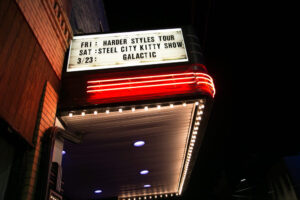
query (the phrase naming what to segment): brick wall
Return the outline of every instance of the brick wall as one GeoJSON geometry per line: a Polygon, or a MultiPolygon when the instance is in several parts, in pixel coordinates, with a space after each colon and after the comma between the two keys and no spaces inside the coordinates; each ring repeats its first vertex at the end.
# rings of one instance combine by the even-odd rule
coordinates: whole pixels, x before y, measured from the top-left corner
{"type": "Polygon", "coordinates": [[[54,19],[53,14],[62,12],[61,4],[57,3],[55,7],[51,5],[59,0],[0,0],[0,117],[5,121],[30,144],[32,148],[24,153],[25,155],[21,162],[23,166],[18,166],[22,170],[21,177],[25,171],[25,177],[20,182],[23,187],[22,191],[14,191],[20,199],[33,200],[34,196],[40,157],[41,145],[41,139],[46,130],[50,127],[54,125],[61,75],[65,53],[68,46],[69,40],[72,35],[65,17],[62,13],[59,19],[54,19]]]}
{"type": "MultiPolygon", "coordinates": [[[[3,119],[29,143],[32,143],[32,138],[36,122],[37,114],[40,100],[46,80],[49,81],[55,90],[55,91],[59,91],[60,81],[50,62],[49,61],[27,22],[16,4],[15,0],[1,0],[0,3],[0,117],[3,119]]],[[[56,58],[56,62],[63,63],[63,54],[62,54],[56,58]]],[[[62,64],[58,67],[62,68],[62,64]]]]}
{"type": "Polygon", "coordinates": [[[17,3],[33,32],[44,52],[52,66],[58,77],[61,78],[62,68],[63,63],[66,49],[68,48],[73,33],[67,16],[63,8],[61,0],[16,0],[17,3]]]}
{"type": "Polygon", "coordinates": [[[38,123],[36,131],[36,138],[34,138],[35,148],[28,152],[26,156],[27,156],[28,164],[25,178],[24,183],[24,187],[22,193],[22,200],[29,200],[33,199],[35,190],[38,171],[40,157],[41,149],[41,140],[47,129],[53,126],[55,122],[56,110],[57,106],[58,96],[51,84],[48,81],[46,84],[39,115],[41,119],[38,119],[38,123]]]}

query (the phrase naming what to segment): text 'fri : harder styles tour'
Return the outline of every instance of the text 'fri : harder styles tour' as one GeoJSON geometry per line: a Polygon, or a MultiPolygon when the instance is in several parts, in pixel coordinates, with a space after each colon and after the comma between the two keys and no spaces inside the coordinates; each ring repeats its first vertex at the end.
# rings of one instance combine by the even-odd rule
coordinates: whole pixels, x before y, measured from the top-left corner
{"type": "MultiPolygon", "coordinates": [[[[175,38],[174,35],[169,35],[167,36],[158,36],[160,42],[166,42],[164,43],[154,43],[156,38],[152,37],[145,37],[126,39],[104,40],[102,41],[102,45],[98,41],[94,42],[81,42],[79,47],[84,48],[79,50],[79,56],[91,55],[92,53],[99,54],[104,54],[119,53],[119,51],[122,53],[130,52],[135,51],[133,52],[140,51],[151,51],[158,50],[162,48],[166,49],[171,48],[183,47],[183,42],[174,42],[175,38]],[[102,46],[101,48],[97,47],[102,46]],[[130,46],[129,44],[130,41],[130,46]]],[[[123,55],[123,60],[145,58],[149,56],[137,56],[123,55]]],[[[156,57],[156,53],[153,51],[149,57],[156,57]]]]}

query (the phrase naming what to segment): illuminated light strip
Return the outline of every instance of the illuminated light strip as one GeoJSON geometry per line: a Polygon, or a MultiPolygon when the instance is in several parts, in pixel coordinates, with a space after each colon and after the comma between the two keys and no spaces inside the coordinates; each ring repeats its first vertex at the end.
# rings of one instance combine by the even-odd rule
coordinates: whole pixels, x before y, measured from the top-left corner
{"type": "Polygon", "coordinates": [[[136,105],[132,107],[128,107],[124,109],[124,107],[119,107],[118,109],[114,110],[105,109],[98,111],[100,110],[92,110],[94,109],[89,110],[85,110],[76,112],[72,111],[67,113],[65,116],[71,117],[92,115],[107,114],[108,114],[112,112],[120,113],[128,111],[134,112],[138,110],[142,110],[147,111],[147,110],[155,108],[159,110],[163,108],[164,107],[168,107],[172,108],[175,106],[181,105],[184,107],[185,107],[189,104],[193,104],[195,102],[183,101],[185,102],[177,101],[176,102],[168,104],[161,105],[161,104],[146,105],[142,107],[137,108],[135,107],[136,105]]]}
{"type": "MultiPolygon", "coordinates": [[[[149,76],[135,77],[131,78],[127,78],[113,79],[96,80],[92,81],[88,81],[87,83],[105,82],[121,81],[126,80],[142,79],[163,77],[169,76],[173,76],[188,75],[193,75],[198,74],[194,72],[187,72],[189,73],[185,73],[171,74],[159,75],[149,76]]],[[[204,74],[203,75],[209,76],[208,75],[203,73],[204,74]]],[[[202,74],[202,73],[197,73],[200,74],[202,74]]]]}
{"type": "MultiPolygon", "coordinates": [[[[193,82],[189,82],[175,83],[163,84],[157,85],[141,86],[134,86],[136,87],[130,86],[132,87],[117,88],[96,90],[87,90],[88,93],[92,92],[96,92],[109,91],[114,90],[131,89],[147,87],[155,87],[162,86],[173,85],[186,84],[190,84],[195,83],[194,80],[193,82]]],[[[215,94],[215,89],[214,85],[206,82],[197,82],[198,86],[200,84],[204,84],[210,86],[213,92],[213,97],[215,94]]],[[[101,86],[96,86],[99,87],[101,86]]],[[[130,84],[129,82],[128,84],[130,84]]],[[[120,83],[119,85],[121,85],[120,83]]]]}
{"type": "MultiPolygon", "coordinates": [[[[187,171],[187,166],[189,163],[190,155],[192,155],[193,148],[194,148],[189,141],[191,140],[190,138],[192,134],[191,133],[191,132],[195,135],[194,133],[195,131],[192,126],[193,121],[190,122],[189,130],[188,132],[190,133],[186,140],[185,150],[184,157],[183,162],[182,160],[181,172],[179,178],[178,186],[178,190],[177,193],[181,194],[182,187],[185,181],[185,179],[187,171]]],[[[194,119],[195,117],[195,112],[196,114],[198,110],[197,110],[199,103],[199,101],[196,101],[192,104],[194,104],[191,119],[194,119]]]]}
{"type": "Polygon", "coordinates": [[[102,87],[106,87],[118,85],[134,84],[150,83],[156,82],[171,81],[179,80],[188,79],[193,79],[196,77],[186,77],[184,78],[178,78],[166,79],[154,80],[148,81],[132,82],[120,83],[100,85],[87,86],[87,88],[102,87]]]}
{"type": "Polygon", "coordinates": [[[126,196],[120,197],[119,195],[118,199],[121,200],[137,200],[154,199],[160,199],[165,197],[169,197],[178,196],[178,193],[155,193],[153,194],[146,195],[136,196],[126,196]]]}
{"type": "Polygon", "coordinates": [[[210,79],[212,80],[211,76],[205,73],[195,72],[193,72],[197,75],[202,75],[206,76],[210,79]]]}
{"type": "Polygon", "coordinates": [[[91,81],[87,81],[87,83],[101,83],[106,82],[123,81],[129,81],[137,79],[147,79],[152,78],[169,77],[180,76],[189,75],[193,75],[194,78],[196,78],[198,77],[194,75],[196,75],[207,76],[202,78],[207,78],[208,80],[213,81],[211,77],[207,74],[203,73],[190,72],[190,73],[171,74],[162,75],[148,76],[138,77],[128,78],[112,79],[99,80],[91,81]]]}
{"type": "Polygon", "coordinates": [[[203,82],[198,81],[197,84],[197,85],[202,84],[204,84],[210,86],[213,92],[213,97],[214,97],[216,92],[215,87],[213,83],[203,82]]]}
{"type": "Polygon", "coordinates": [[[206,85],[210,87],[211,89],[212,91],[213,89],[213,94],[215,94],[214,86],[208,83],[204,82],[197,82],[197,85],[206,85]]]}
{"type": "Polygon", "coordinates": [[[198,86],[200,84],[205,84],[211,86],[213,89],[214,87],[214,85],[210,83],[206,82],[199,81],[197,82],[198,86]]]}
{"type": "MultiPolygon", "coordinates": [[[[202,83],[204,83],[212,85],[214,85],[214,83],[209,80],[204,82],[204,81],[197,80],[196,82],[199,83],[197,82],[202,83]]],[[[203,79],[207,79],[205,78],[200,78],[203,79]]],[[[199,79],[198,77],[197,79],[199,79]]]]}
{"type": "Polygon", "coordinates": [[[191,82],[174,83],[165,84],[153,85],[139,86],[131,87],[115,88],[110,89],[94,90],[87,90],[87,93],[99,92],[108,91],[121,90],[132,89],[141,88],[156,87],[166,86],[175,85],[190,84],[196,83],[193,81],[191,82]]]}
{"type": "Polygon", "coordinates": [[[212,87],[213,93],[213,97],[214,97],[216,92],[213,80],[208,74],[198,73],[195,74],[198,75],[204,75],[208,77],[207,81],[208,79],[210,83],[204,82],[197,82],[197,84],[201,83],[210,85],[212,87]]]}
{"type": "Polygon", "coordinates": [[[189,145],[186,150],[187,153],[186,156],[183,170],[181,174],[181,177],[179,185],[178,192],[180,195],[182,192],[183,188],[187,174],[189,166],[193,151],[194,144],[196,143],[196,138],[197,132],[199,128],[201,117],[199,116],[203,114],[203,111],[199,109],[205,108],[204,107],[204,105],[198,106],[199,104],[198,100],[195,104],[197,107],[195,119],[195,124],[193,128],[191,136],[189,140],[190,140],[189,145]]]}
{"type": "Polygon", "coordinates": [[[158,82],[173,81],[177,80],[192,79],[203,79],[208,80],[208,82],[198,81],[197,80],[197,84],[203,83],[204,84],[208,84],[212,86],[210,87],[214,87],[213,84],[214,83],[210,83],[210,79],[203,77],[186,77],[184,78],[174,78],[170,79],[156,80],[147,81],[133,82],[119,83],[111,84],[107,84],[97,85],[87,86],[87,88],[91,88],[106,87],[114,86],[127,85],[139,84],[148,83],[158,82]]]}

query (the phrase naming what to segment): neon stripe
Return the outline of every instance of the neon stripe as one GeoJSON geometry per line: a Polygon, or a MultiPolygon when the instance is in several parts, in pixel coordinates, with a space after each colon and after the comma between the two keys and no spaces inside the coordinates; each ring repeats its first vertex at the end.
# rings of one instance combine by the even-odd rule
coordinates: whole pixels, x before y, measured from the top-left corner
{"type": "Polygon", "coordinates": [[[207,85],[211,90],[213,98],[215,94],[215,89],[214,85],[213,80],[208,74],[197,72],[187,72],[185,73],[166,74],[160,75],[145,76],[137,77],[123,78],[99,80],[87,81],[88,86],[87,87],[87,93],[92,93],[110,91],[123,90],[144,88],[157,87],[188,84],[207,85]],[[158,83],[161,82],[172,82],[174,83],[153,84],[149,85],[149,83],[158,83]],[[163,78],[156,80],[147,80],[147,79],[152,79],[154,78],[163,78]],[[190,81],[180,82],[183,80],[187,80],[191,79],[194,81],[190,81]],[[119,81],[119,83],[114,83],[108,84],[106,83],[112,82],[116,82],[119,81]],[[125,87],[112,88],[115,86],[123,86],[125,87]],[[133,81],[138,79],[146,79],[146,80],[133,81]],[[139,84],[146,84],[139,86],[133,86],[139,84]],[[183,76],[189,76],[187,77],[181,77],[183,76]]]}
{"type": "Polygon", "coordinates": [[[153,85],[139,86],[133,87],[129,87],[115,88],[111,89],[95,90],[89,90],[87,91],[88,93],[95,92],[112,91],[115,90],[133,89],[140,88],[157,87],[164,86],[177,85],[188,84],[192,84],[196,82],[194,81],[190,82],[175,83],[165,84],[153,85]]]}
{"type": "Polygon", "coordinates": [[[188,73],[173,74],[161,75],[148,76],[138,77],[128,78],[112,79],[98,80],[90,81],[86,82],[88,83],[103,82],[123,81],[121,80],[132,80],[137,79],[152,78],[162,77],[171,76],[176,76],[191,75],[195,75],[195,73],[194,72],[190,72],[188,73]]]}
{"type": "Polygon", "coordinates": [[[128,80],[143,79],[154,78],[171,76],[179,76],[190,75],[194,75],[196,77],[195,75],[200,75],[208,77],[211,81],[213,79],[208,75],[204,73],[189,72],[187,73],[170,74],[162,75],[146,76],[138,77],[128,78],[112,79],[97,80],[91,81],[86,82],[89,83],[96,83],[100,82],[98,83],[118,81],[128,80]]]}
{"type": "Polygon", "coordinates": [[[120,83],[100,85],[87,86],[87,88],[103,87],[106,87],[119,85],[134,84],[150,83],[158,82],[171,81],[180,80],[189,79],[193,79],[196,77],[187,77],[185,78],[180,78],[166,79],[154,80],[148,81],[132,82],[120,83]]]}

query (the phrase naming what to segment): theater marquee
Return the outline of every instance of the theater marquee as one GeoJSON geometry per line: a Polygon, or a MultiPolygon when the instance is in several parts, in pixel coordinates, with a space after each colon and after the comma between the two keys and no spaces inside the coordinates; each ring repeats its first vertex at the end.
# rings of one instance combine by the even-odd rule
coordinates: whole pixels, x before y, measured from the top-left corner
{"type": "Polygon", "coordinates": [[[175,29],[169,29],[145,31],[132,32],[105,34],[83,36],[75,36],[72,41],[70,48],[68,63],[67,68],[67,72],[77,71],[94,70],[113,68],[126,67],[142,65],[146,65],[161,64],[179,62],[184,62],[188,61],[188,57],[181,28],[177,28],[175,29]]]}

